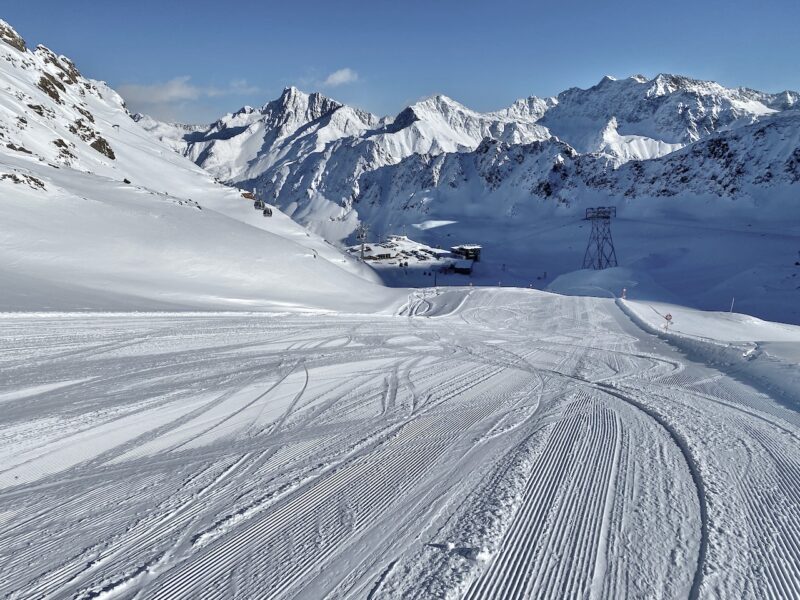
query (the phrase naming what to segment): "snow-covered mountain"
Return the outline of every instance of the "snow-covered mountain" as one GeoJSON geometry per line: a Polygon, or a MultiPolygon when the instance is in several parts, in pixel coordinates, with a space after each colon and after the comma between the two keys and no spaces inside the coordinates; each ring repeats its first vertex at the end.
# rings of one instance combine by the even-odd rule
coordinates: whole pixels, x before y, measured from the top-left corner
{"type": "Polygon", "coordinates": [[[613,160],[601,154],[580,154],[564,142],[553,139],[520,146],[487,139],[474,151],[439,155],[416,155],[363,176],[353,210],[376,231],[413,231],[414,237],[433,245],[447,246],[453,241],[478,241],[486,246],[483,284],[501,280],[518,285],[536,281],[544,271],[552,274],[537,286],[580,267],[589,233],[582,218],[588,206],[609,205],[618,207],[613,227],[620,264],[635,271],[624,275],[618,288],[637,286],[650,297],[667,297],[706,308],[721,308],[735,296],[741,309],[789,322],[800,319],[800,110],[790,110],[768,115],[748,125],[717,133],[658,159],[630,161],[616,168],[613,160]]]}
{"type": "Polygon", "coordinates": [[[0,279],[0,305],[1,309],[75,308],[250,307],[269,306],[372,307],[390,297],[371,272],[277,211],[266,219],[240,191],[215,182],[209,174],[156,140],[131,118],[121,97],[104,83],[84,78],[70,60],[40,45],[32,51],[8,23],[0,22],[0,279]]]}
{"type": "Polygon", "coordinates": [[[414,155],[398,163],[366,174],[361,180],[361,191],[353,203],[357,211],[402,202],[402,210],[416,209],[420,215],[437,210],[437,202],[408,202],[420,192],[444,194],[465,199],[478,198],[485,201],[487,209],[495,212],[519,204],[553,199],[557,205],[581,204],[583,196],[603,194],[628,201],[638,198],[686,196],[690,194],[730,200],[750,200],[791,193],[800,182],[800,110],[790,110],[769,115],[748,125],[715,133],[695,143],[657,159],[633,160],[616,167],[613,160],[603,154],[581,154],[568,144],[555,138],[528,144],[513,144],[487,138],[472,152],[414,155]]]}
{"type": "Polygon", "coordinates": [[[477,113],[444,96],[435,96],[409,106],[393,118],[380,118],[315,94],[307,94],[288,87],[279,98],[259,109],[246,107],[206,127],[162,124],[142,115],[136,117],[144,127],[221,180],[264,192],[296,219],[334,239],[342,239],[352,232],[358,220],[352,203],[362,193],[362,176],[414,156],[434,156],[476,150],[485,138],[515,145],[547,140],[566,143],[577,153],[595,155],[604,172],[627,162],[662,157],[719,131],[731,131],[798,105],[798,93],[767,94],[743,88],[729,89],[714,83],[663,74],[649,80],[639,75],[622,80],[606,77],[588,90],[573,88],[549,99],[532,97],[520,100],[504,110],[488,113],[477,113]]]}
{"type": "Polygon", "coordinates": [[[744,88],[728,89],[714,82],[700,81],[676,75],[660,74],[651,80],[639,75],[622,80],[605,77],[596,85],[586,90],[573,88],[559,94],[552,108],[545,113],[540,121],[556,136],[581,152],[604,152],[622,160],[656,158],[716,132],[748,124],[765,115],[795,107],[800,99],[797,93],[768,94],[744,88]]]}
{"type": "Polygon", "coordinates": [[[654,295],[712,308],[737,295],[741,306],[758,315],[787,320],[800,320],[800,302],[796,267],[800,210],[797,166],[800,159],[800,96],[794,92],[770,94],[669,75],[659,75],[652,79],[636,76],[621,80],[606,77],[590,89],[571,89],[549,99],[530,97],[494,113],[477,113],[442,95],[413,104],[394,118],[380,118],[292,88],[261,109],[244,109],[202,129],[139,122],[222,180],[263,192],[296,220],[332,240],[351,243],[358,222],[368,223],[374,234],[408,232],[427,244],[447,246],[451,241],[468,239],[492,246],[474,281],[495,284],[500,278],[517,285],[542,285],[581,266],[586,234],[580,220],[587,205],[617,205],[622,264],[634,270],[628,282],[659,291],[654,295]]]}
{"type": "Polygon", "coordinates": [[[628,284],[659,291],[657,296],[714,308],[733,295],[739,308],[770,318],[800,321],[798,289],[800,124],[797,93],[768,94],[671,76],[602,81],[588,90],[569,90],[552,99],[527,98],[495,113],[477,113],[441,95],[415,103],[393,118],[381,118],[324,97],[289,88],[276,100],[256,109],[247,107],[208,126],[162,124],[140,114],[131,118],[122,99],[104,83],[83,78],[73,63],[42,46],[32,51],[9,25],[0,26],[0,210],[5,228],[0,243],[3,288],[0,295],[4,307],[155,306],[253,306],[269,303],[327,306],[325,299],[344,294],[354,308],[389,301],[374,275],[311,232],[338,243],[350,239],[358,222],[370,223],[374,235],[408,231],[431,246],[471,240],[487,245],[475,282],[543,286],[580,266],[587,233],[580,216],[588,205],[611,204],[619,208],[614,227],[628,284]],[[240,192],[219,182],[255,189],[312,231],[301,228],[277,211],[272,219],[263,218],[240,192]]]}
{"type": "Polygon", "coordinates": [[[258,109],[246,107],[224,117],[206,128],[160,123],[141,114],[134,118],[160,139],[220,179],[247,188],[256,188],[301,222],[315,226],[315,221],[322,220],[335,225],[325,229],[325,234],[339,239],[348,235],[355,226],[354,214],[349,211],[351,199],[358,193],[358,179],[365,173],[416,154],[453,152],[474,149],[485,136],[518,144],[549,138],[547,130],[534,122],[536,103],[522,102],[518,109],[484,114],[473,111],[445,96],[435,96],[409,106],[394,119],[378,117],[316,94],[306,94],[291,86],[277,99],[258,109]]]}

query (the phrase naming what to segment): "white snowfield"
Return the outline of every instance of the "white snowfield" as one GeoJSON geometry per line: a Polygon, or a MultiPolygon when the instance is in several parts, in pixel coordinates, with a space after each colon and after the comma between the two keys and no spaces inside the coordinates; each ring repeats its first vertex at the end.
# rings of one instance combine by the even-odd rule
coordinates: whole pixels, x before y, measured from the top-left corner
{"type": "Polygon", "coordinates": [[[268,218],[238,191],[221,184],[206,172],[164,146],[132,120],[121,97],[103,83],[82,77],[73,63],[42,46],[32,51],[8,24],[0,20],[0,286],[0,310],[159,310],[264,308],[372,311],[404,295],[380,287],[377,276],[277,210],[268,218]]]}
{"type": "MultiPolygon", "coordinates": [[[[462,288],[417,297],[395,315],[267,313],[4,314],[0,327],[0,596],[14,598],[720,598],[787,598],[800,596],[800,443],[797,397],[778,396],[728,375],[730,364],[707,366],[637,326],[613,300],[561,296],[528,290],[462,288]]],[[[723,317],[677,312],[674,323],[703,322],[703,334],[711,333],[723,317]]],[[[745,339],[776,339],[774,324],[751,322],[745,339]]],[[[800,345],[797,328],[780,328],[780,343],[800,345]]],[[[650,311],[650,307],[627,304],[625,311],[650,311]]]]}

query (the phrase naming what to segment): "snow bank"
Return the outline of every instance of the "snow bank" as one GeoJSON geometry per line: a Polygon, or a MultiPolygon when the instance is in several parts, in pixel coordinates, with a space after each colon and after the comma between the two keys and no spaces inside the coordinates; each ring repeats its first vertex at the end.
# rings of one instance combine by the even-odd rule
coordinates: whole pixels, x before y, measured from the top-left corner
{"type": "Polygon", "coordinates": [[[687,354],[691,359],[710,364],[758,388],[763,389],[794,411],[800,410],[800,326],[764,321],[751,316],[733,313],[705,312],[669,304],[622,300],[617,298],[616,304],[640,327],[666,340],[687,354]],[[672,316],[672,323],[668,329],[664,328],[667,314],[672,316]]]}

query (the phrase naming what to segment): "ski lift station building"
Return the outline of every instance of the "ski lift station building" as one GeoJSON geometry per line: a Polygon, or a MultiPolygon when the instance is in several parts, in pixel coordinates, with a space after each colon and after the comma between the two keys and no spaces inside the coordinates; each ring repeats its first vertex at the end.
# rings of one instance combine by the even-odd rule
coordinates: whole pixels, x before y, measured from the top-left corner
{"type": "Polygon", "coordinates": [[[474,260],[466,259],[460,259],[452,262],[452,268],[455,273],[469,275],[472,273],[473,265],[474,260]]]}
{"type": "MultiPolygon", "coordinates": [[[[364,260],[389,260],[397,257],[397,252],[381,244],[364,245],[364,260]]],[[[362,251],[360,245],[349,248],[349,253],[358,254],[362,251]]]]}
{"type": "Polygon", "coordinates": [[[482,247],[476,244],[464,244],[451,247],[451,252],[456,255],[465,259],[478,262],[480,258],[482,247]]]}

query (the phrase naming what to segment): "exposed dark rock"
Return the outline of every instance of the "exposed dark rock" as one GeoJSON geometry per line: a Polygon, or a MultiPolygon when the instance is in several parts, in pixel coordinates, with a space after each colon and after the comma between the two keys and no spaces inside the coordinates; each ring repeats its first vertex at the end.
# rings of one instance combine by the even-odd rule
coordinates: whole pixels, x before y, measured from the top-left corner
{"type": "Polygon", "coordinates": [[[37,85],[43,91],[55,101],[62,105],[62,101],[60,97],[59,90],[66,91],[66,90],[63,84],[48,73],[44,73],[41,77],[37,85]]]}
{"type": "Polygon", "coordinates": [[[70,146],[64,139],[59,138],[53,141],[53,143],[56,147],[60,148],[60,151],[58,157],[63,161],[68,164],[77,157],[69,150],[70,146]]]}
{"type": "Polygon", "coordinates": [[[96,132],[81,119],[79,118],[73,123],[69,125],[69,131],[75,135],[76,135],[86,142],[95,139],[97,136],[96,132]]]}
{"type": "Polygon", "coordinates": [[[785,164],[785,169],[790,178],[793,183],[800,181],[800,148],[795,148],[791,155],[785,164]]]}
{"type": "Polygon", "coordinates": [[[25,174],[7,173],[0,175],[0,180],[7,180],[17,184],[26,184],[33,189],[45,189],[45,183],[33,176],[25,174]]]}
{"type": "Polygon", "coordinates": [[[115,155],[112,149],[106,140],[101,137],[99,137],[89,145],[102,154],[113,160],[115,159],[115,155]]]}
{"type": "Polygon", "coordinates": [[[24,39],[8,24],[0,19],[0,40],[8,44],[18,50],[24,52],[27,48],[24,39]]]}
{"type": "Polygon", "coordinates": [[[45,116],[45,108],[41,105],[28,104],[27,106],[36,113],[40,115],[41,116],[45,116]]]}
{"type": "Polygon", "coordinates": [[[65,57],[59,57],[48,48],[40,44],[36,49],[36,53],[43,58],[45,63],[51,65],[57,69],[59,79],[68,84],[76,84],[81,76],[73,62],[65,57]]]}
{"type": "Polygon", "coordinates": [[[91,112],[79,106],[73,104],[73,108],[76,110],[86,118],[89,122],[93,123],[96,121],[95,120],[91,112]]]}
{"type": "Polygon", "coordinates": [[[7,147],[12,150],[28,154],[32,154],[33,153],[29,150],[21,146],[18,146],[12,143],[7,143],[6,146],[7,147]]]}

